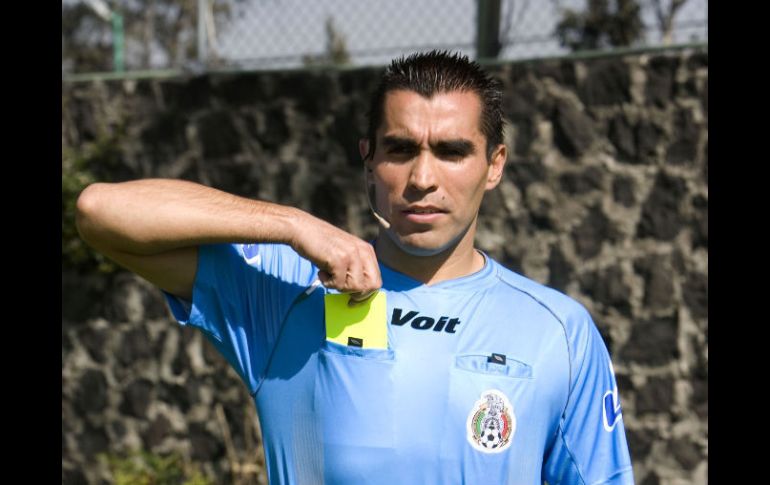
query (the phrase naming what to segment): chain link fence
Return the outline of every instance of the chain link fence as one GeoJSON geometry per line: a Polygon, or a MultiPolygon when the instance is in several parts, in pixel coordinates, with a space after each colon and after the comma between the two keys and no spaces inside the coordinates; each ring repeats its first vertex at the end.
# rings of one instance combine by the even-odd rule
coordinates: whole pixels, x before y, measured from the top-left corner
{"type": "Polygon", "coordinates": [[[621,47],[645,47],[708,42],[708,0],[388,0],[126,0],[109,4],[102,0],[62,0],[62,75],[88,71],[182,69],[279,69],[328,64],[354,66],[384,64],[396,56],[435,48],[459,51],[473,58],[521,59],[564,55],[584,49],[601,49],[621,47]],[[491,51],[481,53],[479,41],[485,35],[492,38],[491,51]],[[612,34],[626,28],[625,38],[612,40],[612,34]]]}

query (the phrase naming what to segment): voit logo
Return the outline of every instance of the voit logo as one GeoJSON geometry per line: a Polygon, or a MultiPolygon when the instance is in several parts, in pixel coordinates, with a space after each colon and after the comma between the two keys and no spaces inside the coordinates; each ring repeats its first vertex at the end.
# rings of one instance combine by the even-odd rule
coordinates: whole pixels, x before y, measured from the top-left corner
{"type": "Polygon", "coordinates": [[[467,423],[467,439],[476,450],[486,453],[499,453],[510,447],[516,428],[516,419],[513,408],[505,395],[498,390],[491,389],[481,393],[481,398],[475,404],[468,416],[467,423]]]}
{"type": "Polygon", "coordinates": [[[448,316],[441,316],[437,318],[422,315],[417,311],[412,310],[406,312],[400,308],[394,308],[392,314],[391,325],[398,326],[403,326],[410,322],[410,327],[417,330],[431,330],[435,332],[443,332],[452,334],[456,333],[456,328],[461,322],[459,318],[452,318],[448,316]]]}

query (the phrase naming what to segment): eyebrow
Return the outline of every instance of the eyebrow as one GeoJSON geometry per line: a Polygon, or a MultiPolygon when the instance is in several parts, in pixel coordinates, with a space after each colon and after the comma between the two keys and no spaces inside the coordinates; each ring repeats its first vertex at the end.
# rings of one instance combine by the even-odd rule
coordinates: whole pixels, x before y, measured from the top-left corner
{"type": "MultiPolygon", "coordinates": [[[[459,139],[441,140],[431,145],[432,149],[441,153],[456,152],[466,156],[475,153],[475,145],[469,140],[461,138],[459,139]]],[[[383,136],[383,146],[386,148],[402,148],[415,149],[419,146],[415,140],[405,137],[391,135],[383,136]]]]}
{"type": "Polygon", "coordinates": [[[442,140],[433,145],[432,146],[434,150],[444,153],[453,152],[466,156],[475,153],[475,146],[471,141],[464,139],[457,139],[453,140],[442,140]]]}
{"type": "Polygon", "coordinates": [[[386,148],[392,148],[396,147],[413,149],[417,148],[418,144],[415,140],[409,138],[389,135],[383,137],[383,146],[386,148]]]}

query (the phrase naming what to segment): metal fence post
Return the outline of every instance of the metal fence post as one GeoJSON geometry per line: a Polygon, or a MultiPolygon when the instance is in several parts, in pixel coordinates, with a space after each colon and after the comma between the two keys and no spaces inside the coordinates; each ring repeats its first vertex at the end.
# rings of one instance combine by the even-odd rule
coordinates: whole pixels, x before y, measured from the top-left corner
{"type": "Polygon", "coordinates": [[[501,48],[501,44],[499,40],[500,9],[500,0],[478,0],[477,27],[477,59],[492,59],[497,58],[501,48]]]}
{"type": "Polygon", "coordinates": [[[123,16],[116,11],[112,11],[112,16],[113,38],[114,56],[113,63],[115,72],[124,72],[125,68],[124,59],[124,35],[123,16]]]}
{"type": "Polygon", "coordinates": [[[198,0],[197,5],[197,45],[198,61],[205,66],[207,61],[206,25],[205,20],[206,11],[205,0],[198,0]]]}

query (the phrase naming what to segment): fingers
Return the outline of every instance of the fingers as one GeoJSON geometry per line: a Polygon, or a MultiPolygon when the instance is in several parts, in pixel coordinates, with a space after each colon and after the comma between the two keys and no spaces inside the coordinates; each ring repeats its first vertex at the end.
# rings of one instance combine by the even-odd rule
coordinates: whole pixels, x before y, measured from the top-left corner
{"type": "Polygon", "coordinates": [[[318,279],[325,287],[351,294],[354,301],[364,301],[383,285],[375,252],[371,244],[326,222],[311,216],[306,221],[291,242],[293,248],[300,254],[315,264],[319,268],[318,279]]]}
{"type": "Polygon", "coordinates": [[[351,293],[349,301],[347,306],[354,306],[358,304],[364,303],[377,293],[377,289],[369,292],[365,292],[351,293]]]}
{"type": "Polygon", "coordinates": [[[332,279],[332,275],[328,272],[324,270],[319,270],[318,275],[319,280],[320,280],[323,285],[328,287],[332,279]]]}
{"type": "Polygon", "coordinates": [[[353,305],[364,302],[377,292],[382,285],[381,277],[374,250],[370,244],[365,249],[361,261],[364,280],[360,291],[352,292],[349,305],[353,305]]]}
{"type": "Polygon", "coordinates": [[[341,292],[351,294],[351,302],[356,303],[364,301],[373,295],[382,285],[381,277],[374,250],[370,244],[361,241],[355,243],[353,247],[335,256],[331,254],[325,269],[318,272],[319,279],[326,288],[333,288],[341,292]]]}

